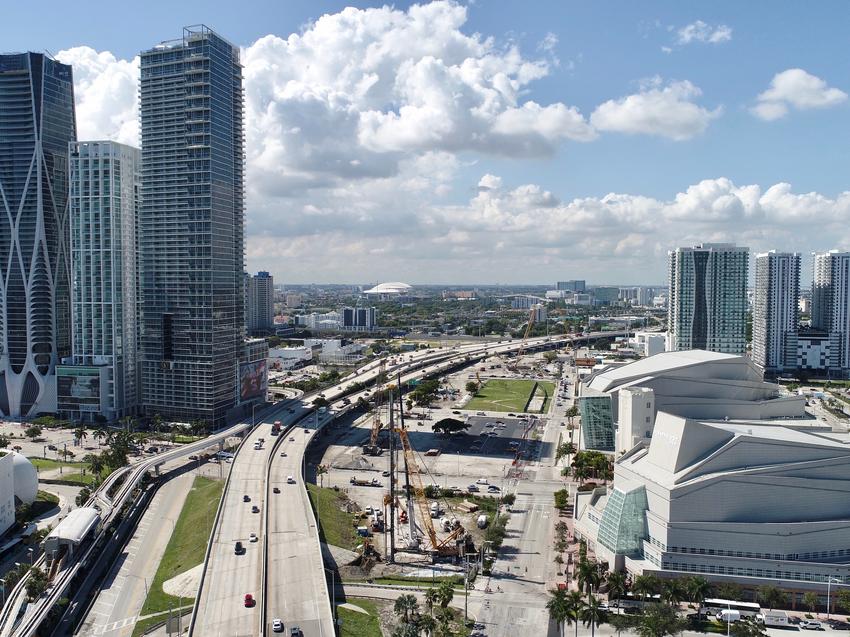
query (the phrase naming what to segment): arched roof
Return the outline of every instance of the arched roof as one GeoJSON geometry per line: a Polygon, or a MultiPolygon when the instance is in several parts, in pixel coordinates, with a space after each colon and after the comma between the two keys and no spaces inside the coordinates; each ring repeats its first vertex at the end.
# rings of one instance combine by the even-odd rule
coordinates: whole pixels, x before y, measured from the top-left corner
{"type": "Polygon", "coordinates": [[[366,294],[404,294],[410,291],[413,287],[408,284],[401,282],[388,282],[384,283],[381,283],[368,290],[365,291],[366,294]]]}

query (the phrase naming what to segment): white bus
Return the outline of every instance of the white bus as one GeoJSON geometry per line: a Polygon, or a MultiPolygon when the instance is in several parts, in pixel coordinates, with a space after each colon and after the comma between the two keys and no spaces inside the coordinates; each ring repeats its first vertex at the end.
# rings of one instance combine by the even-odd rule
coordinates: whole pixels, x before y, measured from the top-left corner
{"type": "Polygon", "coordinates": [[[761,608],[758,603],[750,602],[742,602],[738,601],[712,598],[704,600],[702,606],[703,612],[710,615],[715,616],[719,613],[725,610],[739,611],[741,617],[749,617],[754,618],[761,613],[761,608]]]}

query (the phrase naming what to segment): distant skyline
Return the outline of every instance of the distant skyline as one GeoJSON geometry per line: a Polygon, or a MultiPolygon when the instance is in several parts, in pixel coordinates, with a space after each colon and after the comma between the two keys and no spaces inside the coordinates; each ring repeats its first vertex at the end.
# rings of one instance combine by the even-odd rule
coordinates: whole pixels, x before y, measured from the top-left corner
{"type": "Polygon", "coordinates": [[[850,22],[845,3],[834,0],[813,4],[721,1],[702,5],[673,2],[518,3],[501,0],[429,4],[357,2],[355,9],[338,2],[302,0],[225,3],[150,1],[129,20],[124,6],[99,0],[84,5],[59,4],[37,14],[21,3],[5,7],[0,33],[3,51],[47,50],[74,67],[79,137],[138,144],[138,51],[180,36],[184,25],[205,23],[242,48],[246,93],[247,171],[247,270],[269,270],[280,284],[402,280],[415,284],[522,284],[580,278],[599,284],[664,280],[667,250],[703,242],[727,241],[750,247],[751,254],[772,249],[803,253],[801,285],[811,283],[810,252],[850,248],[850,189],[848,183],[850,112],[846,35],[850,22]]]}

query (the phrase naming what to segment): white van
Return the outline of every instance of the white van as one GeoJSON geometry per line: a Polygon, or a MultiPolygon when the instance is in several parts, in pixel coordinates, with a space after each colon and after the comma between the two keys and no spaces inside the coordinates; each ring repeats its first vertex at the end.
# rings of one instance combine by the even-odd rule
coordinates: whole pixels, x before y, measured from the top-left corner
{"type": "Polygon", "coordinates": [[[726,609],[717,613],[716,617],[718,621],[726,623],[739,621],[741,618],[741,613],[737,610],[732,610],[726,609]]]}

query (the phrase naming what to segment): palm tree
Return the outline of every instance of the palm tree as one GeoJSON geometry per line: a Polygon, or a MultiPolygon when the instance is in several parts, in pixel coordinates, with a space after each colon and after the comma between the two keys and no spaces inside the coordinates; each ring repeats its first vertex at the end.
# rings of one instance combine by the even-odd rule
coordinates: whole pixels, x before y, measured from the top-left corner
{"type": "Polygon", "coordinates": [[[574,623],[575,625],[575,635],[578,637],[578,624],[580,620],[580,615],[585,603],[581,591],[570,591],[567,596],[568,614],[567,624],[574,623]]]}
{"type": "Polygon", "coordinates": [[[437,622],[431,615],[423,615],[418,618],[416,622],[416,627],[420,632],[424,632],[427,637],[432,637],[437,629],[437,622]]]}
{"type": "Polygon", "coordinates": [[[103,439],[107,438],[107,432],[100,426],[93,434],[93,436],[98,443],[98,447],[100,447],[103,439]]]}
{"type": "Polygon", "coordinates": [[[759,600],[770,609],[781,606],[785,603],[786,597],[784,592],[777,587],[772,585],[764,585],[759,588],[758,593],[759,600]]]}
{"type": "Polygon", "coordinates": [[[560,589],[550,590],[550,597],[546,604],[546,607],[549,613],[550,620],[555,622],[562,636],[564,625],[572,623],[572,619],[570,613],[570,604],[565,590],[560,589]]]}
{"type": "Polygon", "coordinates": [[[767,637],[767,632],[762,623],[756,622],[749,618],[742,618],[741,620],[732,624],[731,632],[734,637],[767,637]]]}
{"type": "Polygon", "coordinates": [[[451,635],[450,627],[454,617],[453,612],[447,608],[440,608],[437,612],[437,619],[440,629],[441,635],[451,635]]]}
{"type": "Polygon", "coordinates": [[[93,454],[88,454],[82,459],[88,463],[92,474],[99,477],[102,472],[104,468],[104,463],[102,459],[99,455],[93,454]]]}
{"type": "Polygon", "coordinates": [[[454,589],[452,583],[449,581],[443,581],[438,585],[439,604],[441,608],[446,609],[453,598],[454,594],[454,589]]]}
{"type": "Polygon", "coordinates": [[[598,588],[601,582],[601,577],[596,563],[588,560],[581,560],[575,573],[575,577],[577,580],[579,590],[589,593],[598,588]]]}
{"type": "Polygon", "coordinates": [[[580,615],[582,622],[585,626],[590,625],[591,629],[591,637],[595,637],[595,626],[601,623],[605,617],[605,613],[598,598],[591,594],[581,611],[580,615]]]}
{"type": "Polygon", "coordinates": [[[395,600],[394,607],[394,611],[398,616],[402,617],[404,623],[409,623],[411,615],[415,614],[418,609],[418,602],[415,596],[411,594],[402,594],[395,600]]]}
{"type": "Polygon", "coordinates": [[[74,437],[76,441],[77,445],[82,446],[82,441],[89,436],[88,435],[84,427],[79,427],[74,430],[74,437]]]}
{"type": "Polygon", "coordinates": [[[607,581],[609,599],[619,600],[627,591],[628,585],[628,579],[625,573],[617,571],[615,571],[608,574],[607,581]]]}
{"type": "Polygon", "coordinates": [[[439,599],[439,593],[436,588],[432,587],[426,591],[424,595],[426,608],[427,608],[431,617],[433,617],[434,606],[438,603],[439,599]]]}
{"type": "Polygon", "coordinates": [[[316,473],[320,478],[320,487],[323,487],[323,478],[324,474],[327,474],[329,470],[327,465],[318,465],[316,469],[316,473]]]}
{"type": "Polygon", "coordinates": [[[694,603],[698,604],[698,614],[702,615],[702,605],[705,599],[711,594],[712,586],[704,577],[698,576],[693,576],[686,579],[683,587],[688,600],[694,603]]]}

